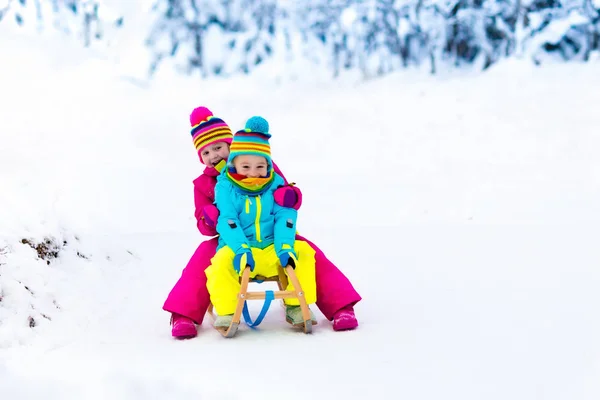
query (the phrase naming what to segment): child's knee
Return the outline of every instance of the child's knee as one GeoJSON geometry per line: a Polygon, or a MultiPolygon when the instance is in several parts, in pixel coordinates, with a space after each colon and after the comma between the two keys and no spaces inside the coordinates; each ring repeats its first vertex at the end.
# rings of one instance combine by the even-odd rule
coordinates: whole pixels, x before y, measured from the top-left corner
{"type": "Polygon", "coordinates": [[[227,246],[225,246],[218,250],[215,255],[211,260],[211,264],[214,265],[218,265],[229,264],[233,263],[233,262],[235,255],[233,251],[227,246]]]}
{"type": "Polygon", "coordinates": [[[295,242],[294,249],[299,259],[309,257],[314,259],[315,255],[315,251],[307,242],[303,241],[296,240],[295,242]]]}
{"type": "Polygon", "coordinates": [[[218,250],[214,257],[212,258],[209,267],[205,271],[207,277],[214,276],[221,273],[226,270],[233,269],[233,260],[235,256],[233,252],[230,248],[226,246],[218,250]]]}

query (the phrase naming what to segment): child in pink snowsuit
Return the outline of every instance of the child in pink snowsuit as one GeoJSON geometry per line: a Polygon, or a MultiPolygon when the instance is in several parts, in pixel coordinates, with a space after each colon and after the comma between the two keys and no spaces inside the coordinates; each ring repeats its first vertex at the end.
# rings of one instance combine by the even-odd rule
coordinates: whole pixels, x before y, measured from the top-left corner
{"type": "MultiPolygon", "coordinates": [[[[206,165],[203,174],[194,180],[195,215],[199,231],[206,236],[217,236],[216,225],[219,213],[214,203],[216,179],[225,165],[233,135],[227,124],[221,119],[213,116],[212,112],[204,107],[197,107],[190,116],[191,131],[194,144],[202,163],[206,165]]],[[[197,333],[196,324],[201,324],[210,303],[210,299],[206,284],[207,280],[205,271],[209,266],[218,246],[218,236],[201,243],[184,269],[180,278],[173,288],[164,304],[163,309],[171,313],[172,336],[181,339],[195,337],[197,333]]],[[[305,241],[315,250],[317,297],[317,306],[328,320],[333,320],[333,327],[336,331],[353,329],[359,326],[352,307],[362,299],[348,279],[323,253],[315,244],[298,235],[296,239],[305,241]]],[[[275,192],[275,200],[280,206],[299,208],[302,201],[302,195],[298,188],[290,185],[285,184],[275,192]]],[[[278,167],[273,163],[274,170],[285,179],[278,167]]]]}

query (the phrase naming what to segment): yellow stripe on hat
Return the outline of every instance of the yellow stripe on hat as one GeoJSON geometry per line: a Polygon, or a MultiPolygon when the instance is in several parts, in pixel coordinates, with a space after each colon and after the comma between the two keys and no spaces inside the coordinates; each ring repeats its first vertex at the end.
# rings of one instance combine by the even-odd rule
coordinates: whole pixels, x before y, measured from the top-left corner
{"type": "Polygon", "coordinates": [[[226,134],[231,135],[231,131],[226,127],[219,127],[214,129],[206,131],[201,134],[196,136],[194,140],[195,143],[199,141],[200,140],[204,140],[213,136],[215,136],[221,134],[226,134]]]}
{"type": "Polygon", "coordinates": [[[208,132],[198,136],[194,141],[194,144],[197,149],[204,146],[207,143],[213,141],[218,138],[231,138],[232,136],[231,131],[226,128],[220,128],[213,131],[208,132]]]}
{"type": "Polygon", "coordinates": [[[198,151],[202,148],[212,143],[220,142],[221,141],[225,141],[226,139],[230,139],[230,135],[219,135],[221,136],[216,136],[211,139],[213,140],[206,141],[202,141],[195,145],[196,150],[198,151]]]}
{"type": "Polygon", "coordinates": [[[231,152],[250,151],[257,151],[265,153],[270,155],[270,146],[257,144],[245,143],[236,142],[234,141],[231,146],[231,152]]]}

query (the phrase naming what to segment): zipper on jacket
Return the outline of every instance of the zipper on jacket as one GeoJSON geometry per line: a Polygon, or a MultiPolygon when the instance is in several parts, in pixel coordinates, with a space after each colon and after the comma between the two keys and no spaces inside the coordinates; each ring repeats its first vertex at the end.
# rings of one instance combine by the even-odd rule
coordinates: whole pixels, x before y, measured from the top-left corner
{"type": "Polygon", "coordinates": [[[260,229],[260,225],[261,205],[260,196],[259,194],[256,198],[256,218],[255,222],[256,228],[256,238],[257,242],[261,242],[260,229]]]}
{"type": "Polygon", "coordinates": [[[245,206],[246,214],[249,214],[250,212],[250,208],[251,202],[248,196],[247,195],[246,200],[245,206]]]}

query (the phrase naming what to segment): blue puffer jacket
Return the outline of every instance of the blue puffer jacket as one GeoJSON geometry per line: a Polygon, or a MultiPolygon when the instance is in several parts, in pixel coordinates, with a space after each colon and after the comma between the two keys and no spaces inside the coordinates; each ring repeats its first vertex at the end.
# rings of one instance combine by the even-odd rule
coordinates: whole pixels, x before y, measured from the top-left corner
{"type": "Polygon", "coordinates": [[[258,195],[248,195],[241,192],[234,186],[226,175],[226,169],[218,176],[215,191],[215,202],[220,212],[216,229],[219,234],[219,249],[227,244],[236,254],[243,251],[242,244],[263,249],[275,243],[275,249],[278,254],[282,251],[282,246],[293,249],[295,240],[297,213],[295,209],[281,207],[275,203],[273,194],[277,187],[285,183],[282,177],[276,173],[273,182],[258,195]]]}

